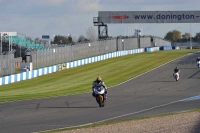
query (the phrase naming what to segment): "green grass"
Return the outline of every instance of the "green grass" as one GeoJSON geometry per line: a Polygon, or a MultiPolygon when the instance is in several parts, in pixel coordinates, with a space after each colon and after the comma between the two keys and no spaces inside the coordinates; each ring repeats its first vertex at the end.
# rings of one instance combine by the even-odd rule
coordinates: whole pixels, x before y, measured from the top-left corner
{"type": "Polygon", "coordinates": [[[17,74],[20,68],[15,68],[15,74],[17,74]]]}
{"type": "Polygon", "coordinates": [[[110,59],[73,68],[46,75],[32,79],[15,83],[10,84],[8,85],[0,86],[0,102],[19,100],[39,98],[49,97],[56,96],[71,94],[76,94],[86,92],[91,92],[91,87],[92,81],[94,81],[97,76],[101,76],[104,81],[108,87],[112,86],[134,77],[145,72],[162,64],[176,58],[187,54],[191,52],[200,51],[197,49],[195,50],[182,50],[164,51],[160,51],[149,53],[143,53],[124,56],[110,59]]]}

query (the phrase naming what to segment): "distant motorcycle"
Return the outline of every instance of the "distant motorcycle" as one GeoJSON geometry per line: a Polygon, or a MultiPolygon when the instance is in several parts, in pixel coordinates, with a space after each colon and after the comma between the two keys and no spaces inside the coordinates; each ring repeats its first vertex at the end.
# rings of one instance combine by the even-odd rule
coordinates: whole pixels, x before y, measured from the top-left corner
{"type": "Polygon", "coordinates": [[[197,61],[197,65],[199,69],[200,67],[200,61],[197,61]]]}
{"type": "Polygon", "coordinates": [[[99,104],[99,107],[104,107],[105,105],[105,101],[104,97],[105,89],[104,87],[97,87],[99,88],[95,88],[94,91],[97,103],[99,104]]]}
{"type": "Polygon", "coordinates": [[[177,82],[179,79],[179,73],[178,72],[174,74],[174,77],[177,82]]]}

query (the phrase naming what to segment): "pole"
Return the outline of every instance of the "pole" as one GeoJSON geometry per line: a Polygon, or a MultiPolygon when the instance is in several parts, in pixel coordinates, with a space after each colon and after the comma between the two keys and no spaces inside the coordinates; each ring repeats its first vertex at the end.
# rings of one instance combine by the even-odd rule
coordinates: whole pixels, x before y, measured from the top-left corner
{"type": "Polygon", "coordinates": [[[20,46],[20,58],[21,56],[21,44],[20,46]]]}
{"type": "Polygon", "coordinates": [[[37,68],[37,49],[36,51],[36,70],[37,68]]]}
{"type": "Polygon", "coordinates": [[[9,53],[10,51],[10,31],[9,33],[9,53]]]}
{"type": "Polygon", "coordinates": [[[191,22],[190,25],[190,49],[192,49],[191,38],[191,22]]]}
{"type": "Polygon", "coordinates": [[[12,35],[11,38],[11,52],[12,50],[12,43],[13,45],[12,39],[12,35]]]}
{"type": "Polygon", "coordinates": [[[2,53],[2,31],[1,33],[1,55],[2,53]]]}

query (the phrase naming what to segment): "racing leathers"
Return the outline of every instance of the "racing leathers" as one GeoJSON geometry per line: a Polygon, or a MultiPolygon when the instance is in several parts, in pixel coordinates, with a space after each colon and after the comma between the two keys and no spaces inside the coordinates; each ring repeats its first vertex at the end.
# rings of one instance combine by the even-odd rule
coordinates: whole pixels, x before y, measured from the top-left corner
{"type": "Polygon", "coordinates": [[[104,99],[107,99],[107,88],[104,82],[102,81],[95,80],[92,85],[92,94],[94,98],[95,96],[94,89],[100,87],[104,87],[105,88],[104,99]]]}
{"type": "Polygon", "coordinates": [[[173,76],[175,76],[175,75],[177,72],[179,77],[180,76],[179,72],[180,74],[180,71],[177,67],[176,69],[175,67],[173,76]]]}

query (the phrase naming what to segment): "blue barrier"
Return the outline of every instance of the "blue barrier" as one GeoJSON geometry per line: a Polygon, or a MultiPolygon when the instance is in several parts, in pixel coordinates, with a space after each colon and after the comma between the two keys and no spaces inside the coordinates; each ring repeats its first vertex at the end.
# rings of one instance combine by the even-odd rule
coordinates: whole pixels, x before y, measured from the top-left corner
{"type": "Polygon", "coordinates": [[[177,46],[172,46],[172,49],[181,49],[177,46]]]}
{"type": "Polygon", "coordinates": [[[159,47],[147,47],[146,49],[145,47],[145,52],[152,52],[160,50],[159,49],[159,47]]]}
{"type": "Polygon", "coordinates": [[[172,46],[162,46],[161,45],[160,50],[172,50],[172,46]]]}

